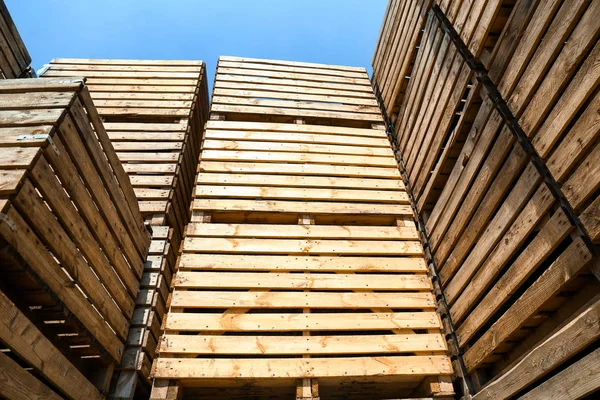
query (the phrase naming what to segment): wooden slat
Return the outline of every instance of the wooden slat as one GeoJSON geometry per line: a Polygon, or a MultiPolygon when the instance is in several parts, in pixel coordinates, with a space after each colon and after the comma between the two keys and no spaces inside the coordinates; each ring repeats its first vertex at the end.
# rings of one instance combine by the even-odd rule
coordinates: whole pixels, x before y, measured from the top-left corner
{"type": "Polygon", "coordinates": [[[198,185],[195,194],[197,198],[217,198],[221,199],[230,198],[245,198],[256,199],[254,198],[266,199],[316,201],[354,201],[366,203],[372,202],[377,203],[409,204],[408,196],[405,192],[401,191],[364,190],[342,189],[304,188],[264,187],[242,186],[224,186],[198,185]]]}
{"type": "Polygon", "coordinates": [[[442,356],[399,356],[397,357],[377,357],[326,359],[271,359],[249,360],[239,359],[235,360],[219,359],[182,359],[160,358],[155,362],[155,378],[200,379],[212,377],[225,378],[229,377],[246,378],[284,378],[321,377],[386,376],[421,376],[453,373],[448,357],[442,356]]]}
{"type": "Polygon", "coordinates": [[[102,399],[103,397],[97,390],[54,346],[4,294],[0,291],[0,310],[4,317],[0,319],[0,339],[22,358],[42,373],[46,379],[57,386],[71,398],[78,398],[82,396],[88,399],[102,399]]]}
{"type": "Polygon", "coordinates": [[[193,252],[232,253],[261,254],[287,254],[291,253],[320,254],[342,254],[407,255],[422,255],[422,249],[420,243],[416,241],[381,241],[353,240],[349,241],[341,240],[280,239],[210,238],[196,238],[186,238],[184,244],[186,251],[193,252]]]}
{"type": "Polygon", "coordinates": [[[290,355],[307,353],[312,355],[325,354],[357,354],[380,353],[400,353],[404,352],[417,353],[436,351],[445,351],[446,347],[441,334],[408,334],[404,335],[372,335],[350,336],[315,336],[309,337],[295,336],[197,336],[165,335],[160,346],[160,352],[166,357],[172,354],[201,355],[209,354],[222,355],[230,354],[241,355],[290,355]]]}
{"type": "Polygon", "coordinates": [[[371,115],[379,115],[380,111],[377,106],[349,105],[336,103],[305,101],[301,100],[295,101],[272,99],[237,97],[219,96],[213,95],[212,101],[213,106],[218,105],[245,106],[275,107],[279,109],[278,114],[284,113],[286,109],[305,110],[316,110],[328,112],[344,112],[371,115]]]}
{"type": "Polygon", "coordinates": [[[46,385],[33,376],[4,353],[0,352],[0,369],[2,373],[0,377],[0,395],[8,399],[37,399],[60,400],[61,398],[46,385]]]}
{"type": "Polygon", "coordinates": [[[250,162],[234,162],[208,161],[202,160],[200,164],[200,170],[206,172],[256,173],[261,174],[283,174],[327,176],[334,176],[366,178],[385,178],[400,179],[400,174],[398,170],[394,168],[350,166],[340,165],[314,164],[298,164],[250,162]]]}
{"type": "Polygon", "coordinates": [[[214,112],[250,114],[269,115],[279,115],[297,117],[311,117],[320,118],[343,119],[372,122],[380,122],[381,118],[380,114],[361,114],[354,112],[326,111],[307,109],[299,109],[291,105],[286,102],[282,102],[282,106],[288,104],[287,108],[270,106],[232,105],[226,104],[213,104],[210,109],[214,112]]]}
{"type": "Polygon", "coordinates": [[[418,235],[415,228],[407,227],[367,226],[321,226],[315,225],[299,226],[256,224],[220,224],[216,223],[206,224],[190,223],[187,228],[187,237],[215,237],[224,236],[260,238],[304,238],[327,239],[364,239],[387,240],[418,240],[418,235]]]}
{"type": "Polygon", "coordinates": [[[203,149],[207,150],[212,149],[247,151],[269,151],[292,152],[355,155],[388,157],[393,158],[393,154],[390,148],[374,148],[351,146],[323,145],[315,144],[296,144],[261,142],[212,140],[208,139],[204,141],[203,149]]]}
{"type": "Polygon", "coordinates": [[[197,177],[197,183],[200,185],[208,184],[236,185],[285,187],[315,187],[338,188],[381,190],[386,189],[404,189],[404,183],[400,180],[367,178],[365,179],[357,178],[314,176],[274,175],[222,173],[199,173],[197,177]]]}
{"type": "Polygon", "coordinates": [[[427,276],[423,275],[414,275],[352,274],[348,275],[338,274],[280,274],[247,272],[249,273],[207,272],[193,272],[183,271],[177,274],[174,283],[178,288],[185,289],[293,289],[331,290],[431,290],[431,285],[427,276]]]}
{"type": "Polygon", "coordinates": [[[441,327],[440,319],[434,311],[428,312],[365,313],[354,313],[350,315],[342,313],[281,314],[236,314],[182,313],[170,312],[167,319],[166,331],[196,332],[200,331],[261,332],[281,332],[306,330],[313,331],[325,330],[334,331],[351,331],[399,329],[432,329],[441,327]]]}
{"type": "Polygon", "coordinates": [[[321,144],[341,145],[350,146],[358,146],[363,151],[376,151],[373,147],[384,148],[389,148],[389,142],[387,138],[383,137],[364,137],[341,134],[315,134],[303,132],[286,132],[282,134],[278,132],[273,132],[226,130],[217,130],[207,129],[206,134],[206,139],[236,140],[237,141],[257,142],[298,143],[304,143],[309,146],[321,144]]]}
{"type": "Polygon", "coordinates": [[[467,369],[472,370],[482,362],[529,317],[542,306],[547,299],[559,291],[562,286],[576,275],[591,259],[591,255],[583,243],[581,239],[576,239],[554,262],[550,268],[533,284],[522,295],[501,318],[497,320],[494,324],[466,353],[464,358],[467,369]]]}
{"type": "Polygon", "coordinates": [[[410,206],[404,205],[370,204],[334,202],[316,202],[280,201],[270,200],[266,201],[256,200],[236,200],[204,199],[195,199],[193,205],[193,210],[203,211],[235,211],[258,212],[289,213],[303,213],[310,209],[312,214],[339,214],[362,215],[396,215],[400,216],[404,215],[409,216],[413,214],[410,206]]]}
{"type": "Polygon", "coordinates": [[[474,398],[478,400],[485,399],[506,398],[522,390],[536,380],[548,373],[552,367],[557,367],[569,357],[575,354],[594,341],[600,336],[600,325],[594,322],[600,321],[600,300],[596,297],[577,312],[554,333],[528,352],[510,369],[497,380],[484,387],[474,398]]]}
{"type": "Polygon", "coordinates": [[[259,132],[278,132],[301,133],[306,133],[324,135],[370,136],[382,138],[387,138],[384,129],[372,129],[356,128],[333,126],[298,124],[272,123],[268,122],[227,121],[219,121],[211,120],[207,122],[207,130],[214,130],[242,131],[259,132]]]}
{"type": "Polygon", "coordinates": [[[241,271],[245,270],[268,271],[324,271],[381,272],[427,272],[427,267],[423,258],[364,257],[316,257],[296,256],[292,257],[284,256],[255,256],[233,255],[205,254],[183,253],[178,267],[183,270],[212,270],[241,271]]]}
{"type": "Polygon", "coordinates": [[[171,307],[190,308],[255,308],[266,309],[306,307],[311,308],[335,308],[344,309],[379,308],[410,309],[415,308],[426,309],[435,307],[435,299],[431,293],[411,293],[407,292],[395,293],[332,293],[310,292],[271,292],[265,291],[253,292],[201,291],[176,291],[172,294],[171,307]]]}
{"type": "Polygon", "coordinates": [[[290,61],[263,59],[243,57],[225,56],[220,56],[219,59],[224,61],[237,62],[244,62],[261,63],[269,65],[282,65],[286,66],[307,67],[325,68],[335,70],[348,71],[367,72],[364,68],[360,67],[346,66],[335,65],[319,64],[303,62],[290,61]]]}
{"type": "Polygon", "coordinates": [[[80,290],[74,285],[69,277],[62,271],[61,267],[50,254],[40,240],[31,230],[18,212],[12,207],[5,211],[16,229],[11,228],[6,222],[0,223],[0,233],[7,242],[17,249],[22,257],[65,305],[79,320],[88,331],[93,332],[98,341],[115,360],[120,360],[123,350],[123,344],[80,290]]]}

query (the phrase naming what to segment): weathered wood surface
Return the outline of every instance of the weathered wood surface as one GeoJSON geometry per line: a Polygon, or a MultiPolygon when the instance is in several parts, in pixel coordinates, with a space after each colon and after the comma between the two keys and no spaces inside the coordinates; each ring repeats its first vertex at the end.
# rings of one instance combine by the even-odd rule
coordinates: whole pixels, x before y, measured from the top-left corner
{"type": "Polygon", "coordinates": [[[81,80],[0,80],[0,105],[2,141],[0,145],[2,188],[0,195],[0,232],[2,269],[0,277],[5,305],[0,319],[6,328],[1,340],[6,351],[16,357],[5,359],[6,367],[12,371],[4,395],[10,398],[33,395],[99,398],[105,389],[98,378],[103,375],[109,380],[112,369],[122,359],[150,239],[133,195],[133,189],[93,108],[87,101],[88,91],[81,80]],[[43,375],[52,385],[55,395],[38,378],[43,375]],[[27,383],[30,387],[20,390],[13,386],[15,382],[27,383]],[[31,370],[32,374],[15,364],[14,359],[31,370]],[[17,307],[28,314],[21,314],[17,307]]]}
{"type": "Polygon", "coordinates": [[[0,79],[12,79],[36,76],[30,66],[31,62],[31,58],[25,45],[3,0],[0,0],[0,79]]]}
{"type": "MultiPolygon", "coordinates": [[[[291,379],[299,381],[298,392],[315,394],[320,384],[341,388],[339,377],[359,386],[366,379],[382,379],[407,396],[427,382],[450,375],[451,367],[426,265],[406,192],[371,89],[363,69],[290,62],[220,57],[211,118],[208,122],[194,193],[192,222],[187,227],[159,348],[160,356],[153,364],[156,394],[168,380],[190,388],[227,387],[229,377],[248,383],[247,393],[267,390],[253,387],[253,381],[262,387],[291,379]]],[[[434,388],[427,395],[442,393],[434,388]]]]}
{"type": "Polygon", "coordinates": [[[138,373],[143,382],[149,382],[149,371],[159,334],[157,327],[162,323],[176,257],[185,227],[190,217],[190,205],[204,125],[208,115],[208,99],[205,64],[201,61],[119,60],[97,59],[54,59],[43,76],[47,78],[54,77],[82,76],[87,79],[91,99],[97,107],[99,116],[103,119],[108,137],[133,186],[133,192],[146,223],[152,226],[153,238],[150,248],[150,255],[141,277],[141,291],[136,299],[132,330],[127,336],[144,338],[144,345],[135,340],[128,340],[121,371],[111,395],[116,398],[131,398],[135,390],[138,373]]]}
{"type": "Polygon", "coordinates": [[[593,253],[580,236],[586,236],[596,244],[600,243],[598,188],[600,184],[600,137],[597,130],[600,76],[597,68],[600,4],[592,1],[477,1],[468,3],[450,0],[434,1],[468,50],[482,65],[519,126],[519,132],[510,127],[483,85],[478,80],[439,18],[420,1],[390,1],[373,59],[374,79],[395,129],[394,135],[419,212],[423,219],[429,239],[430,250],[438,271],[467,370],[477,377],[476,390],[491,381],[476,397],[507,398],[532,385],[536,388],[524,397],[547,396],[555,390],[558,397],[582,396],[599,387],[592,376],[580,395],[560,388],[560,381],[574,382],[574,372],[584,365],[594,366],[595,358],[587,342],[541,371],[533,361],[517,361],[544,344],[543,340],[569,318],[577,318],[577,305],[598,283],[589,279],[593,253]],[[414,26],[407,22],[411,11],[421,17],[422,35],[416,47],[403,48],[415,35],[414,26]],[[548,171],[550,179],[540,174],[531,156],[515,138],[520,133],[535,151],[536,162],[548,171]],[[571,217],[553,196],[551,188],[559,188],[575,214],[571,217]],[[590,354],[566,369],[579,350],[590,354]],[[390,65],[403,71],[401,77],[392,78],[390,65]],[[543,384],[545,374],[557,369],[557,375],[543,384]],[[582,221],[582,232],[572,222],[573,217],[582,221]]]}

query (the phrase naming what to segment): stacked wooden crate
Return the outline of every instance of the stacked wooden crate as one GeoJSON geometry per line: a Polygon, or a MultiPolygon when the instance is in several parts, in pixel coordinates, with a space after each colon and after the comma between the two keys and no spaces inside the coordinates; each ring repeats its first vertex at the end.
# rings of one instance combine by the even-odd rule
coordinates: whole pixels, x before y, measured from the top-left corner
{"type": "Polygon", "coordinates": [[[600,389],[597,380],[580,378],[600,362],[596,345],[600,336],[597,321],[600,304],[597,295],[600,284],[590,273],[598,273],[597,246],[600,242],[600,137],[597,124],[600,75],[598,71],[600,23],[600,3],[592,1],[477,1],[467,6],[458,2],[437,2],[430,11],[408,88],[395,127],[395,139],[428,241],[455,334],[457,350],[473,383],[475,398],[506,398],[521,394],[526,398],[578,398],[600,389]],[[502,29],[500,36],[487,34],[502,29]],[[577,389],[564,389],[576,383],[577,389]]]}
{"type": "Polygon", "coordinates": [[[144,219],[152,228],[152,242],[141,283],[142,289],[137,300],[126,352],[113,396],[120,398],[130,398],[136,390],[136,371],[148,382],[150,367],[155,351],[177,254],[185,227],[190,217],[190,206],[203,129],[208,113],[208,97],[205,64],[200,61],[54,59],[42,77],[66,77],[77,75],[86,77],[91,96],[119,158],[132,183],[144,219]]]}
{"type": "Polygon", "coordinates": [[[373,87],[381,100],[381,105],[394,123],[400,110],[416,57],[419,51],[419,44],[421,40],[428,12],[432,4],[432,0],[419,0],[411,1],[395,0],[389,1],[384,17],[379,37],[372,60],[373,73],[372,78],[373,87]]]}
{"type": "Polygon", "coordinates": [[[31,58],[12,19],[8,10],[3,0],[0,0],[0,79],[10,79],[36,76],[30,66],[31,58]]]}
{"type": "Polygon", "coordinates": [[[50,80],[24,79],[0,81],[0,292],[0,362],[1,370],[0,395],[9,399],[40,398],[100,399],[107,390],[114,366],[123,358],[130,320],[133,314],[150,237],[143,222],[133,190],[112,146],[82,80],[50,80]]]}
{"type": "Polygon", "coordinates": [[[193,205],[192,223],[188,226],[157,358],[153,367],[154,384],[152,398],[157,399],[184,394],[192,398],[259,398],[283,396],[302,398],[384,398],[404,396],[453,396],[449,377],[452,372],[422,251],[405,190],[365,69],[361,68],[230,57],[219,58],[211,114],[204,139],[193,205]]]}

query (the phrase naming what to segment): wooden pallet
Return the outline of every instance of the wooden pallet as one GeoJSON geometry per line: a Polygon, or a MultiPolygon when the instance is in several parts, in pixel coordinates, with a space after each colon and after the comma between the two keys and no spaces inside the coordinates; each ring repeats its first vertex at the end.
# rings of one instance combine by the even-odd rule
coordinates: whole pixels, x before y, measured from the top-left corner
{"type": "Polygon", "coordinates": [[[190,217],[190,206],[203,129],[208,113],[208,101],[205,64],[201,61],[67,59],[53,59],[43,77],[66,77],[74,75],[85,76],[92,98],[118,156],[129,177],[146,223],[152,227],[153,235],[148,258],[141,281],[141,291],[138,298],[123,362],[118,369],[122,371],[115,379],[111,396],[119,399],[132,398],[137,388],[138,376],[149,385],[150,366],[155,354],[161,324],[177,254],[186,225],[190,217]]]}
{"type": "Polygon", "coordinates": [[[182,390],[186,398],[296,396],[300,398],[353,398],[367,390],[372,399],[391,393],[431,395],[432,386],[436,394],[452,394],[448,378],[452,371],[427,272],[407,196],[386,133],[379,125],[356,129],[346,113],[329,111],[326,119],[332,126],[304,123],[308,120],[322,122],[308,106],[329,107],[315,101],[339,101],[304,89],[305,82],[317,82],[323,94],[339,84],[325,82],[348,71],[358,76],[358,69],[278,61],[220,57],[211,121],[207,124],[194,196],[192,222],[187,228],[159,349],[160,355],[152,367],[155,380],[153,399],[182,390]],[[236,75],[248,70],[272,77],[249,88],[247,78],[236,75]],[[256,96],[274,104],[258,102],[263,109],[229,106],[241,100],[252,102],[256,96]],[[270,122],[279,116],[294,118],[296,123],[270,122]]]}
{"type": "MultiPolygon", "coordinates": [[[[587,304],[600,285],[589,273],[597,269],[591,242],[599,243],[599,168],[600,137],[595,127],[600,74],[592,67],[598,61],[600,26],[597,21],[600,5],[595,2],[477,2],[470,8],[452,6],[461,2],[440,2],[440,7],[465,45],[484,67],[492,84],[485,87],[471,77],[475,74],[443,29],[441,20],[430,12],[395,133],[417,207],[423,219],[452,322],[467,371],[471,373],[478,398],[506,398],[530,391],[529,398],[554,396],[553,386],[559,376],[575,381],[573,371],[579,371],[595,358],[593,343],[600,335],[596,328],[589,327],[584,336],[554,357],[550,355],[567,341],[581,317],[596,312],[596,303],[587,304]],[[494,85],[536,155],[532,157],[516,138],[516,132],[489,93],[494,85]],[[501,36],[488,38],[482,33],[502,29],[501,36]],[[553,192],[561,192],[569,207],[560,204],[553,192]],[[538,369],[536,357],[549,357],[538,369]],[[543,384],[549,370],[558,375],[543,384]],[[501,7],[492,19],[491,5],[501,7]],[[584,229],[577,229],[572,220],[580,220],[584,229]]],[[[596,382],[590,382],[582,392],[600,387],[596,382]]]]}
{"type": "Polygon", "coordinates": [[[221,56],[218,62],[211,107],[211,111],[220,113],[229,121],[293,123],[295,118],[303,118],[307,124],[370,128],[371,123],[379,123],[381,119],[380,111],[376,100],[373,95],[369,79],[364,68],[335,66],[305,63],[292,64],[277,61],[221,56]]]}
{"type": "Polygon", "coordinates": [[[0,0],[0,79],[10,79],[35,76],[35,72],[30,68],[31,58],[12,19],[8,10],[3,0],[0,0]]]}
{"type": "MultiPolygon", "coordinates": [[[[61,351],[67,361],[65,368],[76,368],[89,378],[96,378],[121,361],[142,275],[143,264],[150,241],[133,190],[104,129],[82,80],[32,80],[0,80],[0,234],[2,266],[0,273],[0,288],[6,310],[14,310],[16,305],[21,311],[2,312],[5,328],[0,339],[16,357],[46,377],[44,363],[40,367],[22,347],[14,347],[12,335],[24,335],[30,326],[52,349],[46,350],[46,345],[34,346],[44,358],[61,351]],[[12,324],[11,315],[22,315],[23,325],[12,324]]],[[[50,380],[58,391],[67,390],[63,383],[50,380]]]]}

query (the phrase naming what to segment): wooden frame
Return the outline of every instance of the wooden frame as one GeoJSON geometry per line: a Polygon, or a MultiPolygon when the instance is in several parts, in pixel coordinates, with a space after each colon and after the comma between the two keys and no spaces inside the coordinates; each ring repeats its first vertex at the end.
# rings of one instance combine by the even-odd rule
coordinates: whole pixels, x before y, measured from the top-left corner
{"type": "MultiPolygon", "coordinates": [[[[13,303],[25,314],[22,321],[35,329],[43,344],[38,348],[54,359],[58,357],[80,374],[81,378],[93,381],[104,393],[115,364],[121,361],[143,269],[143,265],[150,239],[137,205],[133,190],[109,140],[81,79],[41,80],[0,80],[0,94],[3,99],[0,114],[0,157],[1,161],[0,232],[2,265],[0,289],[8,306],[13,303]]],[[[24,356],[24,350],[13,346],[6,335],[18,333],[16,325],[9,324],[1,340],[27,364],[35,360],[24,356]]],[[[66,390],[65,382],[52,382],[58,390],[66,390]]],[[[10,321],[9,313],[2,313],[4,322],[10,321]]],[[[45,367],[33,363],[34,370],[45,367]]],[[[31,377],[21,374],[26,381],[32,381],[31,377]]]]}

